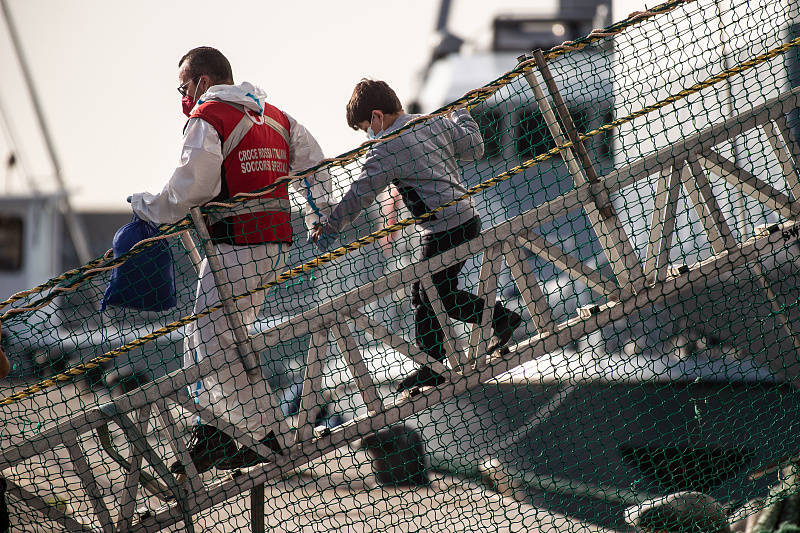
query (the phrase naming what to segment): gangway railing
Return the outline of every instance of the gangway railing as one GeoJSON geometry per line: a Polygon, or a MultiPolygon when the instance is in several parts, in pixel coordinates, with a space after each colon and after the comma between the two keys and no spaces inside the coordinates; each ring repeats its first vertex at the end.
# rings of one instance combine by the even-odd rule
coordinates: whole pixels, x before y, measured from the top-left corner
{"type": "MultiPolygon", "coordinates": [[[[14,466],[63,445],[91,505],[92,516],[83,521],[46,502],[42,496],[9,480],[9,493],[18,495],[32,508],[71,531],[160,531],[182,521],[186,531],[194,531],[192,516],[249,490],[263,502],[263,484],[375,431],[488,382],[529,361],[570,344],[605,325],[688,292],[758,258],[776,252],[797,239],[800,152],[787,125],[785,113],[800,106],[800,90],[795,90],[671,144],[600,178],[588,165],[544,68],[548,97],[532,72],[526,77],[558,143],[571,139],[573,145],[562,152],[576,185],[571,191],[482,232],[480,236],[446,252],[408,266],[320,304],[261,333],[248,335],[231,306],[224,309],[253,388],[283,451],[278,454],[244,430],[188,398],[186,387],[214,370],[209,358],[171,373],[51,427],[27,441],[0,451],[0,471],[14,466]],[[478,255],[482,256],[477,294],[487,302],[479,323],[472,328],[468,350],[461,350],[445,328],[447,363],[436,361],[366,311],[370,304],[406,289],[411,280],[420,280],[442,324],[447,317],[431,278],[432,273],[478,255]],[[231,436],[240,445],[252,448],[271,462],[244,469],[239,476],[204,483],[190,460],[185,436],[179,432],[174,410],[192,413],[231,436]],[[446,379],[442,385],[395,397],[382,397],[354,334],[355,328],[420,365],[429,365],[446,379]],[[276,397],[261,373],[257,355],[266,347],[310,335],[299,413],[293,421],[283,416],[276,397]],[[329,353],[332,334],[367,412],[331,430],[319,431],[314,426],[322,400],[322,367],[329,353]],[[507,264],[537,333],[511,347],[508,352],[485,353],[502,261],[507,264]],[[111,422],[119,427],[133,450],[125,465],[123,489],[109,506],[80,441],[111,422]],[[705,172],[713,173],[781,216],[783,221],[738,242],[727,222],[705,172]],[[615,275],[610,277],[545,238],[537,229],[578,210],[586,212],[615,275]],[[554,265],[598,295],[598,303],[578,310],[576,315],[558,323],[523,249],[554,265]],[[646,252],[638,255],[610,202],[611,194],[656,175],[658,185],[646,252]],[[783,192],[721,155],[717,146],[758,128],[769,139],[763,150],[776,156],[789,189],[783,192]],[[701,221],[713,254],[691,265],[669,264],[681,187],[686,192],[701,221]],[[135,512],[145,463],[156,473],[167,492],[159,508],[143,514],[135,512]],[[172,458],[186,465],[186,481],[180,482],[166,467],[168,457],[158,453],[146,437],[152,430],[166,433],[172,458]]],[[[214,247],[199,208],[191,214],[212,269],[218,274],[214,247]]],[[[778,360],[762,361],[793,384],[797,379],[797,367],[778,360]]],[[[215,277],[223,302],[232,302],[222,277],[215,277]]],[[[787,318],[781,324],[797,347],[797,338],[787,318]]],[[[773,297],[775,315],[785,312],[773,297]]]]}

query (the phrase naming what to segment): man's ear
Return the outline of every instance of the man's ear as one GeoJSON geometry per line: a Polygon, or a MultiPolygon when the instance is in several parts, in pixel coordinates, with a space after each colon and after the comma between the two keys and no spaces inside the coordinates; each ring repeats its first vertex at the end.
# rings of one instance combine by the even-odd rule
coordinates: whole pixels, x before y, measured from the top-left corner
{"type": "Polygon", "coordinates": [[[197,85],[198,89],[203,82],[204,84],[204,88],[201,94],[205,93],[213,84],[211,81],[210,77],[207,75],[201,75],[198,81],[197,85]]]}

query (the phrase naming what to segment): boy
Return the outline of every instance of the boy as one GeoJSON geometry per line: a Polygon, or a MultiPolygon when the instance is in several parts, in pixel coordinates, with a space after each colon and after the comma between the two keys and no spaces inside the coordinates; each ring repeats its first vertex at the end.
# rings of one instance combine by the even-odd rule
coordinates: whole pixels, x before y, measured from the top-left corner
{"type": "MultiPolygon", "coordinates": [[[[340,202],[312,233],[311,237],[323,251],[327,249],[339,233],[391,183],[397,187],[406,206],[416,218],[454,200],[467,192],[460,176],[457,162],[479,159],[483,153],[483,141],[477,125],[466,109],[458,109],[448,117],[435,117],[395,138],[377,144],[368,151],[362,171],[340,202]]],[[[352,129],[365,131],[371,139],[390,134],[418,116],[405,113],[396,94],[385,82],[363,79],[356,86],[347,107],[347,122],[352,129]]],[[[457,202],[419,223],[422,233],[422,260],[455,247],[480,235],[481,222],[472,200],[468,198],[457,202]]],[[[446,311],[452,319],[474,324],[479,321],[485,302],[473,294],[458,289],[458,275],[466,262],[462,261],[433,274],[433,282],[446,311]]],[[[442,328],[420,283],[415,281],[412,287],[412,302],[415,312],[416,340],[418,347],[439,361],[445,359],[442,328]]],[[[498,303],[494,307],[492,321],[494,334],[489,344],[489,352],[503,348],[521,322],[521,317],[498,303]]],[[[398,391],[418,387],[439,385],[445,380],[426,365],[404,379],[397,387],[398,391]]]]}

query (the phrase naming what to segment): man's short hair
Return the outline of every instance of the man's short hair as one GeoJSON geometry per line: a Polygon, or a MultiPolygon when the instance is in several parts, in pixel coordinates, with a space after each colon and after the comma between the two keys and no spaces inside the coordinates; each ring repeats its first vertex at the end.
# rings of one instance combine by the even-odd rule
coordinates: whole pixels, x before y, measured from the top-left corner
{"type": "Polygon", "coordinates": [[[355,130],[359,129],[358,124],[364,121],[371,121],[372,110],[379,110],[387,114],[398,113],[403,109],[400,101],[393,89],[384,81],[363,79],[355,86],[350,100],[347,105],[347,122],[350,127],[355,130]]]}
{"type": "Polygon", "coordinates": [[[218,50],[212,47],[202,46],[193,49],[186,53],[180,60],[178,66],[181,67],[186,63],[188,72],[190,79],[195,80],[203,75],[208,75],[213,83],[218,84],[226,83],[233,84],[232,68],[226,57],[218,50]]]}

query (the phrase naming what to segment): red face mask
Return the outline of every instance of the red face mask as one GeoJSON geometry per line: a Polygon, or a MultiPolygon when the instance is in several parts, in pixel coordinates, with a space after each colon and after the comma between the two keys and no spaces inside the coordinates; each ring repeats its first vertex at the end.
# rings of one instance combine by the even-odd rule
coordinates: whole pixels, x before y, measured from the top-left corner
{"type": "Polygon", "coordinates": [[[194,98],[187,95],[183,97],[181,101],[183,113],[189,118],[192,110],[195,105],[195,101],[194,98]]]}

